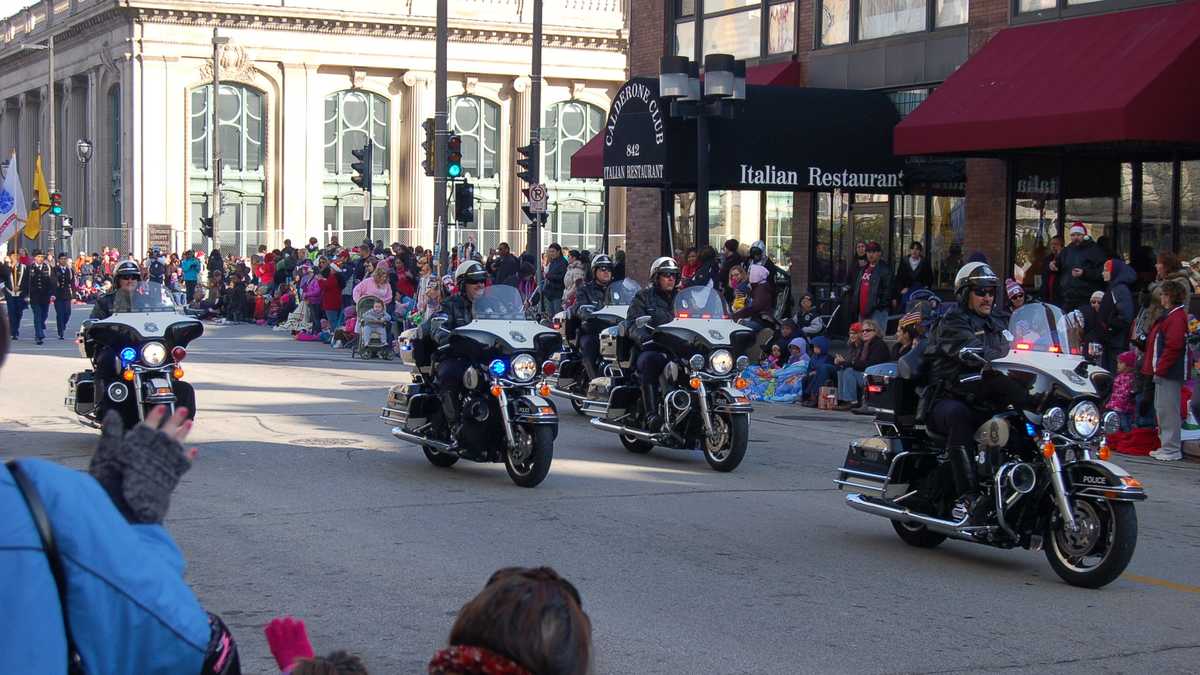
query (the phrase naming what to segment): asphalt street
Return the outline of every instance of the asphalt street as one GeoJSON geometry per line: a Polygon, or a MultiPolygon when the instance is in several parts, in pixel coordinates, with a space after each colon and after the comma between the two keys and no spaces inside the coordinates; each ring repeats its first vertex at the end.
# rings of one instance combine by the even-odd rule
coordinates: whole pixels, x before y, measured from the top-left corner
{"type": "MultiPolygon", "coordinates": [[[[594,626],[596,673],[1200,673],[1200,464],[1164,466],[1147,459],[1118,459],[1146,485],[1152,499],[1138,507],[1140,538],[1128,574],[1101,591],[1073,588],[1058,580],[1041,553],[995,550],[953,541],[929,552],[902,544],[887,521],[849,510],[831,481],[849,440],[870,433],[869,419],[790,406],[761,406],[755,413],[747,459],[732,475],[712,472],[698,453],[657,449],[646,457],[626,453],[615,436],[594,431],[566,405],[549,478],[535,490],[516,488],[500,466],[461,462],[450,470],[431,467],[418,448],[395,441],[377,415],[388,386],[405,378],[396,362],[362,362],[317,343],[299,343],[261,326],[209,326],[183,363],[201,408],[192,437],[201,453],[176,494],[167,523],[188,558],[188,578],[207,608],[223,616],[236,635],[247,672],[276,672],[261,632],[268,619],[288,613],[305,619],[318,652],[344,648],[362,654],[374,673],[418,673],[447,637],[456,613],[497,567],[549,564],[577,585],[594,626]]],[[[87,366],[70,339],[34,346],[28,315],[21,339],[0,375],[0,455],[40,455],[85,468],[99,433],[78,425],[62,404],[67,376],[87,366]]],[[[78,307],[72,329],[87,313],[78,307]]]]}

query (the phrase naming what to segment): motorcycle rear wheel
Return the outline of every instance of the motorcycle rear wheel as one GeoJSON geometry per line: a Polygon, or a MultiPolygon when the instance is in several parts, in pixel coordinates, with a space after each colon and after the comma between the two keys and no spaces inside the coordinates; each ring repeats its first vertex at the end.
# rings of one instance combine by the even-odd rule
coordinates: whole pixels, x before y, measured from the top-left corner
{"type": "Polygon", "coordinates": [[[1093,589],[1102,587],[1113,581],[1122,574],[1133,556],[1137,539],[1137,519],[1134,505],[1130,503],[1076,499],[1074,503],[1074,516],[1080,529],[1077,533],[1068,532],[1061,518],[1054,518],[1046,535],[1045,554],[1050,565],[1059,576],[1070,585],[1093,589]]]}
{"type": "Polygon", "coordinates": [[[654,445],[650,442],[641,440],[625,434],[620,434],[619,437],[622,444],[629,452],[636,454],[647,454],[653,449],[654,445]]]}
{"type": "Polygon", "coordinates": [[[931,531],[923,525],[898,521],[891,521],[896,533],[905,543],[918,548],[933,548],[941,544],[947,537],[942,534],[931,531]]]}
{"type": "Polygon", "coordinates": [[[428,447],[422,446],[422,449],[428,461],[435,466],[441,468],[447,468],[453,466],[459,459],[459,455],[437,452],[428,447]]]}
{"type": "Polygon", "coordinates": [[[553,457],[554,428],[548,425],[516,426],[517,448],[509,448],[504,455],[505,468],[510,478],[516,485],[529,488],[536,487],[545,479],[550,469],[553,457]]]}

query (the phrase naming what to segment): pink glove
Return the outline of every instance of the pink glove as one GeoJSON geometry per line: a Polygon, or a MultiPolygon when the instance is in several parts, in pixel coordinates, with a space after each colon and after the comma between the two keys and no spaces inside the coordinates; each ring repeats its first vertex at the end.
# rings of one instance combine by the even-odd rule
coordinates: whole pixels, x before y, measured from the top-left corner
{"type": "Polygon", "coordinates": [[[304,622],[289,616],[279,618],[275,618],[266,625],[264,631],[270,650],[282,672],[289,671],[299,659],[314,657],[314,652],[308,637],[304,622]]]}

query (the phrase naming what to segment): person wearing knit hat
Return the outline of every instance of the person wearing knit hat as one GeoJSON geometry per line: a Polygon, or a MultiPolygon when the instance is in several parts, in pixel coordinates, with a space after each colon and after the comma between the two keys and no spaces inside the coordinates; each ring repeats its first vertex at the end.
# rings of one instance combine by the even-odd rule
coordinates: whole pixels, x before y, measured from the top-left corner
{"type": "Polygon", "coordinates": [[[1081,221],[1076,221],[1069,229],[1070,243],[1059,255],[1054,264],[1062,276],[1057,283],[1061,289],[1062,309],[1067,312],[1087,305],[1093,292],[1104,289],[1104,281],[1102,277],[1103,266],[1108,257],[1102,248],[1088,236],[1088,229],[1081,221]]]}
{"type": "Polygon", "coordinates": [[[1026,298],[1024,288],[1017,282],[1013,278],[1006,279],[1006,294],[1010,304],[1010,309],[1014,311],[1025,305],[1026,298]]]}

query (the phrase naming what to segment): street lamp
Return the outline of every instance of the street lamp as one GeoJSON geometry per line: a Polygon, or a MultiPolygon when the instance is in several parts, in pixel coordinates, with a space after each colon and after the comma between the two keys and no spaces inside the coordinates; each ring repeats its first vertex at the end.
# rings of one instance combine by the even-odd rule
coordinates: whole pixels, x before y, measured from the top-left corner
{"type": "Polygon", "coordinates": [[[702,91],[698,65],[683,56],[664,56],[660,63],[659,87],[660,97],[670,102],[670,115],[676,118],[696,120],[697,136],[696,190],[695,209],[695,245],[699,247],[708,243],[709,140],[708,123],[709,118],[731,119],[736,116],[737,106],[746,97],[745,62],[727,54],[715,53],[704,56],[704,80],[702,91]]]}
{"type": "Polygon", "coordinates": [[[81,165],[86,165],[92,157],[94,148],[90,140],[86,139],[79,139],[76,144],[76,148],[77,158],[81,165]]]}

